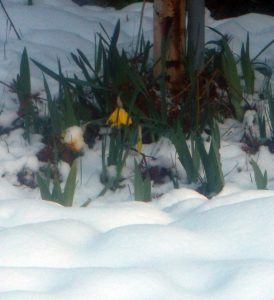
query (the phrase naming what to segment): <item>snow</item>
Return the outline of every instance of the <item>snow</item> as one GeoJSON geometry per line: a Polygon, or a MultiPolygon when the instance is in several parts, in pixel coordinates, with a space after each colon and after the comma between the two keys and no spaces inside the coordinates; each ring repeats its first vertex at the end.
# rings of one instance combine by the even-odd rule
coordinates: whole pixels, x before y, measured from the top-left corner
{"type": "MultiPolygon", "coordinates": [[[[223,190],[210,200],[195,191],[188,184],[175,190],[169,181],[153,186],[153,201],[149,203],[133,201],[132,191],[133,159],[127,162],[124,172],[129,179],[125,181],[125,188],[106,192],[102,197],[97,197],[104,187],[100,181],[101,165],[101,144],[98,140],[92,149],[84,145],[80,131],[80,147],[84,154],[78,161],[78,174],[76,194],[73,207],[67,208],[53,202],[41,200],[39,191],[19,184],[17,174],[24,169],[31,176],[40,168],[36,153],[43,148],[40,135],[33,135],[29,144],[23,137],[22,128],[7,133],[3,132],[0,137],[0,298],[6,300],[92,299],[97,300],[232,300],[270,300],[274,299],[274,190],[274,158],[265,146],[256,155],[250,155],[243,151],[240,141],[246,126],[253,126],[252,113],[248,112],[244,124],[228,118],[220,127],[222,139],[220,152],[226,184],[223,190]],[[262,170],[268,172],[268,191],[256,190],[253,172],[249,162],[251,158],[255,159],[262,170]],[[79,206],[90,199],[90,204],[85,208],[79,206]]],[[[99,22],[111,34],[118,18],[121,22],[121,33],[118,46],[131,52],[138,33],[141,4],[133,4],[121,10],[91,6],[79,7],[70,0],[34,0],[34,6],[27,6],[24,0],[2,0],[23,40],[17,39],[12,29],[7,26],[4,14],[0,9],[0,80],[9,84],[18,72],[22,48],[27,47],[29,56],[56,71],[58,57],[66,74],[73,74],[79,71],[70,59],[70,53],[80,48],[92,62],[94,58],[95,34],[102,31],[99,22]]],[[[235,18],[218,21],[211,19],[206,11],[206,24],[225,34],[231,34],[233,50],[239,54],[241,44],[246,41],[247,31],[250,35],[251,57],[256,56],[264,46],[273,40],[274,18],[269,16],[250,14],[235,18]]],[[[142,151],[156,159],[147,162],[152,166],[176,167],[180,176],[187,177],[176,158],[175,149],[167,139],[162,139],[156,143],[143,146],[142,151]]],[[[16,118],[17,100],[6,86],[1,86],[0,97],[0,129],[9,127],[16,118]]],[[[144,15],[143,26],[145,37],[152,40],[152,4],[147,4],[144,15]]],[[[32,91],[43,93],[42,73],[31,62],[32,91]]],[[[274,69],[274,44],[258,58],[274,69]]],[[[206,32],[206,41],[219,38],[209,27],[206,32]]],[[[63,162],[60,166],[60,173],[66,178],[69,171],[68,165],[63,162]]],[[[73,133],[79,134],[79,128],[69,129],[69,142],[73,133]]],[[[57,91],[57,84],[49,80],[51,91],[57,91]]]]}
{"type": "Polygon", "coordinates": [[[84,132],[82,128],[78,126],[74,126],[67,128],[64,134],[63,142],[71,147],[74,151],[79,152],[81,151],[85,144],[83,134],[84,136],[84,132]]]}

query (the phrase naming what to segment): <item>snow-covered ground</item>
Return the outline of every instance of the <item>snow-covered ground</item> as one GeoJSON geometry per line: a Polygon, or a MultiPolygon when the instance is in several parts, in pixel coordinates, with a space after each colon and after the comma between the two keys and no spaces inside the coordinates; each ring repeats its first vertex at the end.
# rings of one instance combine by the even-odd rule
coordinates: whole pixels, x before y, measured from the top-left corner
{"type": "MultiPolygon", "coordinates": [[[[39,163],[35,155],[43,146],[40,135],[33,136],[30,144],[23,139],[21,128],[0,136],[0,299],[7,300],[13,299],[24,300],[41,299],[146,300],[216,300],[274,300],[274,190],[274,156],[263,146],[254,157],[261,169],[268,171],[268,191],[257,191],[252,170],[249,162],[251,157],[241,149],[240,139],[244,130],[243,125],[230,119],[221,125],[222,140],[221,155],[226,184],[222,192],[210,200],[186,186],[174,191],[170,182],[153,187],[154,200],[150,203],[133,202],[131,178],[133,163],[129,161],[125,169],[129,178],[126,182],[126,188],[114,192],[107,192],[104,197],[96,198],[104,186],[99,181],[101,146],[98,141],[92,149],[84,148],[84,155],[79,161],[78,183],[73,208],[66,208],[51,202],[41,200],[39,190],[18,185],[17,176],[20,169],[38,171],[39,163]],[[93,199],[87,208],[78,207],[88,199],[93,199]]],[[[34,0],[34,6],[27,6],[25,0],[5,0],[4,4],[22,38],[18,40],[7,22],[2,10],[0,10],[0,80],[9,84],[18,72],[21,54],[26,46],[29,56],[56,70],[58,57],[66,74],[74,74],[77,70],[70,58],[70,53],[79,48],[93,61],[95,46],[94,35],[102,30],[99,23],[111,34],[118,19],[122,20],[119,45],[130,51],[138,32],[141,4],[134,4],[119,11],[92,6],[79,7],[70,0],[34,0]]],[[[252,58],[273,39],[274,17],[252,14],[220,21],[213,21],[207,14],[206,21],[207,25],[232,36],[232,48],[237,54],[249,31],[252,58]]],[[[168,140],[162,139],[155,145],[144,145],[143,152],[156,158],[156,164],[169,167],[174,165],[175,151],[168,140]]],[[[17,101],[4,85],[0,88],[0,125],[6,127],[16,118],[17,101]]],[[[31,64],[32,91],[43,93],[43,85],[41,71],[31,64]]],[[[152,4],[147,4],[144,16],[143,27],[146,38],[152,39],[152,4]]],[[[259,57],[273,69],[274,63],[274,44],[259,57]]],[[[207,41],[218,38],[212,30],[206,29],[207,41]]],[[[62,164],[64,174],[68,173],[68,165],[62,164]]],[[[57,87],[53,81],[49,83],[53,92],[57,87]]],[[[182,167],[178,171],[184,176],[182,167]]]]}

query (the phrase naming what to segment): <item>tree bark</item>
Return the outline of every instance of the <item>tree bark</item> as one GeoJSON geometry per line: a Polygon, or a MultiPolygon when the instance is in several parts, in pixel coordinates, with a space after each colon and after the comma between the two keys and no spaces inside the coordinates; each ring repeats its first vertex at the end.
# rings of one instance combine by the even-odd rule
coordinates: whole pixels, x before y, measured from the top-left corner
{"type": "Polygon", "coordinates": [[[205,19],[205,0],[188,0],[188,26],[187,30],[188,34],[188,45],[187,49],[188,57],[188,62],[192,62],[193,70],[201,70],[203,67],[204,51],[205,35],[204,31],[205,19]]]}
{"type": "Polygon", "coordinates": [[[186,0],[154,0],[154,57],[155,63],[154,76],[157,77],[163,72],[165,72],[167,81],[170,87],[174,87],[179,84],[182,80],[183,67],[182,60],[185,53],[185,39],[186,35],[185,12],[186,0]],[[165,54],[164,59],[165,63],[164,67],[161,63],[161,54],[165,54]],[[165,45],[165,49],[163,52],[163,45],[165,45]]]}

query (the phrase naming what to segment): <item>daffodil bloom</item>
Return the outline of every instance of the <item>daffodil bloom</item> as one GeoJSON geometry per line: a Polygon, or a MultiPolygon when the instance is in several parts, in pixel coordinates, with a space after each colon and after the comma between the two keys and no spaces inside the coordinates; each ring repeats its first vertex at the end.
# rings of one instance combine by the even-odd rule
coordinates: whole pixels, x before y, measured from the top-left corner
{"type": "Polygon", "coordinates": [[[129,116],[127,112],[121,107],[117,107],[112,113],[110,116],[107,121],[107,124],[111,124],[112,127],[117,127],[121,125],[130,125],[132,124],[132,120],[129,116]]]}
{"type": "Polygon", "coordinates": [[[137,143],[136,148],[139,154],[141,152],[142,148],[142,127],[140,126],[138,126],[138,130],[137,143]]]}

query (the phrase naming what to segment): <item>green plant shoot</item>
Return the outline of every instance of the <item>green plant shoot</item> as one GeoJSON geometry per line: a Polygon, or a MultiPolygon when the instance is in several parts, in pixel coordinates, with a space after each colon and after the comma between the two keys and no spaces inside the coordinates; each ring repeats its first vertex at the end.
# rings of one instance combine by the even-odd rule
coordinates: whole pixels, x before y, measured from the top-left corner
{"type": "Polygon", "coordinates": [[[143,201],[146,202],[151,201],[151,182],[150,178],[148,174],[142,174],[142,173],[138,164],[135,159],[134,180],[134,190],[135,200],[139,201],[143,201]]]}
{"type": "Polygon", "coordinates": [[[262,172],[257,163],[257,162],[252,159],[250,162],[251,165],[253,169],[256,185],[257,189],[267,189],[267,185],[268,181],[267,171],[265,170],[263,174],[262,172]]]}

